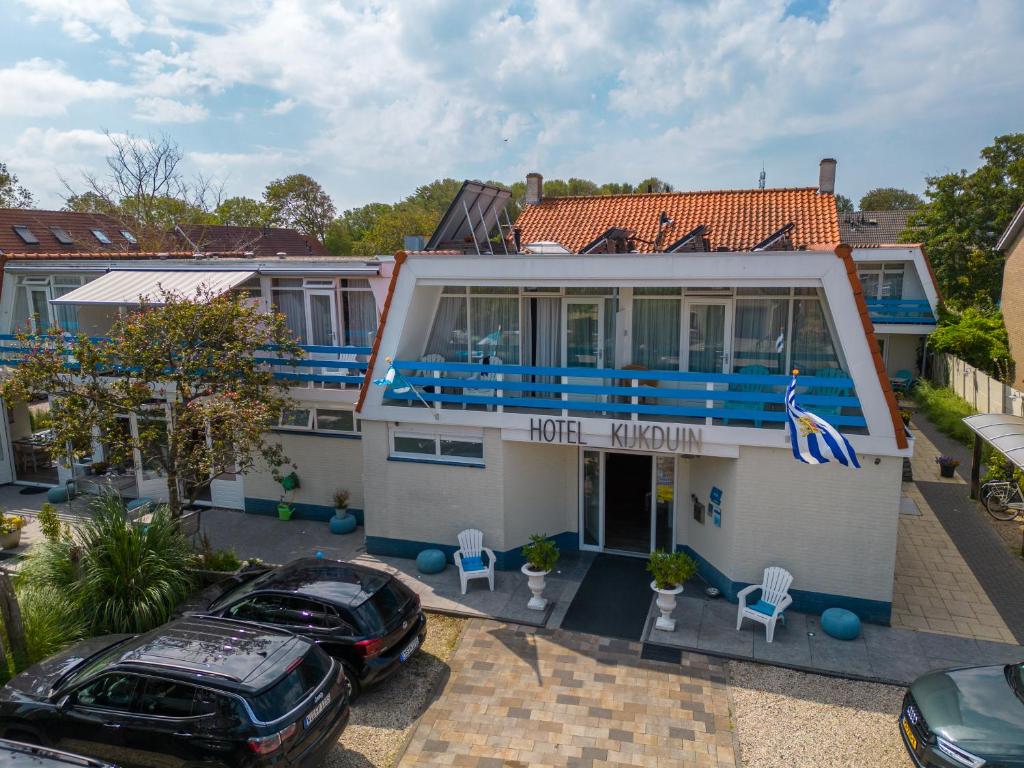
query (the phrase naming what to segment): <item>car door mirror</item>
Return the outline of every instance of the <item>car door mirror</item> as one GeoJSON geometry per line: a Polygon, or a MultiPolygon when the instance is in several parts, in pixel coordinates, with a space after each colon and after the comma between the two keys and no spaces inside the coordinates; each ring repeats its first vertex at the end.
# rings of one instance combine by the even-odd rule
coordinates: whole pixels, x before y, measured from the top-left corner
{"type": "Polygon", "coordinates": [[[62,713],[68,711],[72,706],[72,696],[68,695],[64,695],[57,701],[56,706],[57,710],[62,713]]]}

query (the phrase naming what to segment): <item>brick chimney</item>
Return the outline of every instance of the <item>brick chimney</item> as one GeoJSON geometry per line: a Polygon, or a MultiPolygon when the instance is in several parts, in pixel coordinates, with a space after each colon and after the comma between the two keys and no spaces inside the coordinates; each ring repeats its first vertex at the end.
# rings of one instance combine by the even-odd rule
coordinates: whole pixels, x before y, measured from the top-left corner
{"type": "Polygon", "coordinates": [[[539,204],[542,199],[543,178],[540,173],[533,172],[526,175],[526,189],[524,199],[524,204],[529,205],[539,204]]]}
{"type": "Polygon", "coordinates": [[[837,160],[830,158],[825,158],[820,161],[819,172],[819,179],[818,192],[822,194],[834,194],[835,190],[835,182],[836,176],[837,160]]]}

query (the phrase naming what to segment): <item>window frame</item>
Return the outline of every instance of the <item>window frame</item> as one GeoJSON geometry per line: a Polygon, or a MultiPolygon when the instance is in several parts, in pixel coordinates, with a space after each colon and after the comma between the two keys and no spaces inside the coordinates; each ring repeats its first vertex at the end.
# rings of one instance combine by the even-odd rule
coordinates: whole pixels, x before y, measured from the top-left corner
{"type": "Polygon", "coordinates": [[[484,465],[485,455],[484,436],[482,432],[446,430],[434,431],[398,428],[394,428],[389,431],[389,458],[400,460],[448,464],[456,464],[480,467],[484,465]],[[453,456],[442,453],[441,443],[445,441],[478,444],[480,448],[480,457],[471,457],[453,456]],[[396,438],[405,438],[432,441],[434,446],[433,454],[397,450],[396,445],[396,438]]]}
{"type": "Polygon", "coordinates": [[[98,242],[104,245],[112,245],[113,243],[109,236],[103,229],[97,228],[91,228],[90,232],[98,242]]]}
{"type": "Polygon", "coordinates": [[[38,238],[27,225],[21,224],[16,224],[11,226],[14,231],[25,244],[30,245],[39,245],[40,243],[38,238]]]}
{"type": "Polygon", "coordinates": [[[273,429],[286,432],[292,432],[306,434],[314,434],[332,436],[361,436],[361,420],[355,416],[354,408],[339,407],[335,404],[301,403],[296,407],[285,410],[292,411],[308,411],[306,425],[291,425],[283,424],[284,410],[279,416],[277,424],[273,429]],[[349,413],[352,419],[352,430],[340,430],[321,427],[319,423],[319,411],[335,411],[349,413]]]}

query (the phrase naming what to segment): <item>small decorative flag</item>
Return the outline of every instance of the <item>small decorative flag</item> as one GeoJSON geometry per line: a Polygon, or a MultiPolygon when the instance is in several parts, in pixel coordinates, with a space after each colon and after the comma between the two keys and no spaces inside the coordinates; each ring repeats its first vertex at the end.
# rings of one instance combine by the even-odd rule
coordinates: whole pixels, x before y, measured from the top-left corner
{"type": "Polygon", "coordinates": [[[830,461],[826,454],[846,467],[861,468],[851,443],[831,425],[822,418],[799,407],[796,403],[796,391],[798,370],[793,369],[793,378],[786,391],[786,411],[793,454],[797,460],[810,464],[824,464],[830,461]]]}
{"type": "Polygon", "coordinates": [[[497,330],[486,335],[477,342],[477,346],[485,346],[489,345],[495,347],[499,345],[501,340],[502,330],[500,325],[497,330]]]}
{"type": "Polygon", "coordinates": [[[776,353],[780,354],[783,353],[785,340],[784,331],[780,331],[780,333],[775,342],[776,353]]]}
{"type": "Polygon", "coordinates": [[[412,389],[412,385],[407,382],[395,368],[391,357],[386,357],[385,361],[389,366],[383,378],[373,380],[373,385],[389,387],[395,394],[404,394],[408,392],[412,389]]]}

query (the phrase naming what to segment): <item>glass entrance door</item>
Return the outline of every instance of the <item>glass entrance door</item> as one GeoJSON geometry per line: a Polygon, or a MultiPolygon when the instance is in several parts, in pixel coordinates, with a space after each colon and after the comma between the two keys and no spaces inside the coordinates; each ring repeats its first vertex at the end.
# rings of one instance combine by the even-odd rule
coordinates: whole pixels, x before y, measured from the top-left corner
{"type": "Polygon", "coordinates": [[[309,340],[310,345],[336,346],[338,337],[337,328],[337,316],[334,292],[329,291],[306,291],[307,309],[307,326],[309,330],[309,340]]]}
{"type": "MultiPolygon", "coordinates": [[[[604,341],[603,302],[589,299],[564,299],[564,332],[562,348],[562,358],[566,367],[579,368],[603,368],[604,341]]],[[[601,379],[579,377],[563,377],[566,384],[601,385],[601,379]]],[[[562,398],[585,401],[602,401],[602,395],[586,394],[573,394],[562,398]]]]}
{"type": "Polygon", "coordinates": [[[730,301],[687,301],[688,325],[688,339],[687,370],[691,372],[714,373],[729,372],[731,359],[731,324],[730,301]]]}

